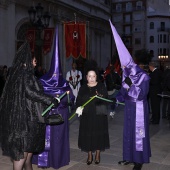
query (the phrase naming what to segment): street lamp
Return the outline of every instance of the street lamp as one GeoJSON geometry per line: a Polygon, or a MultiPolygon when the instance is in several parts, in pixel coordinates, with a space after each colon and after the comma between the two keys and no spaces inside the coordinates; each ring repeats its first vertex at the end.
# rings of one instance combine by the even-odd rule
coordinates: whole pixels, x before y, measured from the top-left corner
{"type": "Polygon", "coordinates": [[[163,70],[164,70],[164,64],[165,60],[168,60],[169,56],[167,55],[159,55],[158,58],[160,62],[160,69],[163,70]]]}
{"type": "Polygon", "coordinates": [[[43,35],[43,30],[49,26],[51,16],[50,16],[49,12],[44,12],[44,8],[41,5],[41,3],[39,3],[35,6],[34,7],[34,2],[33,5],[29,8],[28,12],[31,25],[35,28],[35,45],[34,54],[36,57],[40,66],[43,62],[42,51],[44,41],[42,37],[43,35]]]}
{"type": "Polygon", "coordinates": [[[164,60],[169,58],[168,55],[160,55],[157,57],[161,60],[164,60]]]}
{"type": "Polygon", "coordinates": [[[43,9],[44,9],[41,5],[41,3],[37,3],[39,4],[36,7],[32,6],[30,7],[28,11],[31,24],[37,28],[37,29],[41,30],[48,27],[49,25],[50,20],[51,16],[50,16],[49,12],[47,12],[43,13],[43,9]],[[37,16],[37,20],[36,18],[37,16]],[[43,18],[43,22],[42,20],[43,18]]]}

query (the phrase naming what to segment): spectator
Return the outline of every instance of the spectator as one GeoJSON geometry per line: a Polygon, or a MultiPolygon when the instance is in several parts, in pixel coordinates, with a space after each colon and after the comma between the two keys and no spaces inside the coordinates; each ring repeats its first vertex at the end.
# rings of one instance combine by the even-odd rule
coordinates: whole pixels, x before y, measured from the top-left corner
{"type": "MultiPolygon", "coordinates": [[[[115,98],[117,94],[121,87],[121,79],[119,75],[115,70],[114,66],[111,63],[110,65],[109,72],[106,76],[105,80],[108,93],[110,99],[113,98],[115,98]]],[[[113,103],[111,106],[110,115],[113,119],[113,117],[115,113],[115,105],[113,103]]]]}
{"type": "Polygon", "coordinates": [[[35,76],[39,79],[44,75],[43,72],[43,70],[41,66],[37,66],[39,67],[35,70],[35,76]]]}
{"type": "MultiPolygon", "coordinates": [[[[169,83],[170,85],[170,68],[168,67],[167,66],[163,74],[162,83],[162,92],[165,96],[166,95],[170,96],[170,90],[168,86],[169,83]]],[[[167,97],[163,98],[162,103],[162,110],[161,108],[162,112],[162,118],[165,119],[170,119],[170,102],[169,98],[165,98],[167,97]]]]}
{"type": "Polygon", "coordinates": [[[73,95],[75,96],[75,100],[76,102],[76,98],[78,94],[79,89],[81,85],[80,82],[82,78],[82,74],[81,71],[77,70],[76,67],[77,69],[77,64],[73,62],[72,64],[72,68],[71,70],[67,72],[66,76],[66,80],[69,82],[70,88],[72,89],[73,95]]]}
{"type": "MultiPolygon", "coordinates": [[[[93,158],[93,152],[97,152],[95,154],[95,161],[94,159],[95,164],[99,164],[100,162],[100,152],[110,147],[109,141],[108,124],[107,114],[104,110],[100,116],[99,113],[102,110],[97,110],[96,106],[101,104],[103,103],[97,103],[97,102],[96,98],[83,108],[83,112],[81,117],[80,115],[79,137],[78,138],[78,146],[81,150],[86,152],[88,153],[87,164],[88,165],[92,164],[93,158]]],[[[107,91],[103,83],[99,82],[97,82],[97,70],[93,68],[89,68],[86,73],[87,83],[88,84],[83,84],[80,88],[76,102],[77,107],[81,106],[94,95],[100,95],[105,98],[107,98],[107,91]]]]}
{"type": "Polygon", "coordinates": [[[157,64],[154,62],[150,62],[149,64],[149,68],[151,72],[150,75],[150,84],[149,93],[151,108],[152,115],[151,122],[153,124],[159,124],[160,120],[160,106],[161,98],[157,95],[160,94],[162,90],[161,88],[162,76],[162,72],[157,68],[157,64]]]}

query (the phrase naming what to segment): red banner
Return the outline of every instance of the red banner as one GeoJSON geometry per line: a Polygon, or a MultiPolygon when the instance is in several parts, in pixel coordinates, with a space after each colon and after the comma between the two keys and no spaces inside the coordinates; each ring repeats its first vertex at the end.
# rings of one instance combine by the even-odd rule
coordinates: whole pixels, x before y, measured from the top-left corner
{"type": "Polygon", "coordinates": [[[48,29],[44,29],[44,40],[43,44],[44,42],[43,47],[43,53],[46,54],[49,52],[50,52],[52,45],[53,42],[54,28],[46,28],[48,29]]]}
{"type": "Polygon", "coordinates": [[[28,29],[26,33],[26,37],[30,44],[31,52],[34,52],[35,44],[35,29],[28,29]]]}
{"type": "Polygon", "coordinates": [[[67,58],[71,56],[74,58],[78,58],[79,56],[83,56],[81,57],[86,58],[86,23],[80,22],[74,23],[76,22],[70,22],[68,23],[64,23],[64,26],[65,42],[66,56],[67,58]]]}

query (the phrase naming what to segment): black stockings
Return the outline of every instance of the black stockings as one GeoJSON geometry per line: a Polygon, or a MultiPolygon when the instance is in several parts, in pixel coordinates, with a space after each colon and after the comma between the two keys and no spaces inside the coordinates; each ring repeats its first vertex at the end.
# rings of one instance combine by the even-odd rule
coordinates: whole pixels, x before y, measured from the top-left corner
{"type": "Polygon", "coordinates": [[[96,150],[95,160],[100,160],[100,150],[96,150]]]}

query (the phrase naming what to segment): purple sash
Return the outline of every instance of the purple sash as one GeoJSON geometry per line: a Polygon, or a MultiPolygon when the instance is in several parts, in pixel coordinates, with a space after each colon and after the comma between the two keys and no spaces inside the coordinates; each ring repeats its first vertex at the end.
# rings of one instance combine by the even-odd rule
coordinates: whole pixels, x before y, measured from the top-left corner
{"type": "MultiPolygon", "coordinates": [[[[136,129],[135,128],[136,138],[136,151],[143,151],[143,139],[145,136],[145,132],[144,115],[144,110],[143,101],[144,99],[139,101],[138,99],[137,101],[137,96],[138,96],[141,90],[140,88],[135,86],[136,85],[132,85],[129,92],[128,93],[127,97],[126,95],[126,100],[128,100],[136,103],[136,125],[135,123],[136,129]]],[[[123,86],[127,85],[124,82],[123,86]]]]}
{"type": "Polygon", "coordinates": [[[46,125],[46,129],[45,144],[45,151],[38,155],[38,166],[41,167],[48,167],[48,152],[50,149],[50,132],[51,128],[49,124],[47,127],[46,125]]]}
{"type": "Polygon", "coordinates": [[[129,97],[128,96],[128,100],[136,103],[136,123],[135,128],[136,126],[135,130],[136,136],[136,151],[143,151],[143,139],[145,136],[145,131],[144,116],[144,112],[143,101],[137,101],[136,99],[129,97]]]}
{"type": "Polygon", "coordinates": [[[144,118],[144,112],[143,101],[137,101],[136,104],[136,151],[143,151],[143,138],[145,137],[145,133],[144,118]]]}
{"type": "Polygon", "coordinates": [[[143,151],[143,139],[145,136],[145,131],[144,116],[144,112],[143,101],[138,101],[132,98],[130,100],[130,96],[128,99],[129,100],[136,103],[136,123],[135,128],[136,126],[135,130],[136,136],[136,151],[143,151]]]}

